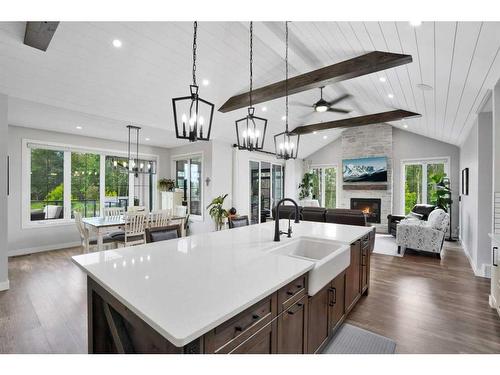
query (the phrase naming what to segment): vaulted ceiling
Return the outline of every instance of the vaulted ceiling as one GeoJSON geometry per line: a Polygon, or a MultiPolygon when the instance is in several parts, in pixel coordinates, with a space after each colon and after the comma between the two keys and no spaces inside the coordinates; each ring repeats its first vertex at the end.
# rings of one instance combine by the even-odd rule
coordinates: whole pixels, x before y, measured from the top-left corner
{"type": "MultiPolygon", "coordinates": [[[[9,94],[9,119],[12,124],[120,140],[126,139],[125,124],[132,123],[144,126],[143,138],[149,138],[152,145],[170,147],[184,143],[174,139],[171,98],[186,95],[191,77],[192,24],[183,22],[61,22],[46,53],[23,45],[25,22],[0,22],[0,91],[9,94]],[[122,48],[112,47],[114,38],[123,42],[122,48]]],[[[500,76],[500,23],[482,22],[424,22],[415,28],[406,22],[291,22],[290,27],[290,75],[299,74],[376,50],[413,55],[413,63],[328,86],[323,95],[329,100],[348,92],[353,96],[339,106],[354,109],[350,114],[316,113],[295,103],[313,103],[319,99],[319,89],[298,93],[290,98],[290,127],[401,108],[423,114],[421,118],[394,123],[396,127],[457,145],[463,141],[486,94],[500,76]]],[[[248,22],[200,22],[198,33],[198,81],[209,80],[209,85],[200,85],[201,96],[215,103],[218,109],[229,97],[248,90],[248,22]]],[[[254,88],[284,79],[284,25],[279,22],[255,22],[254,27],[254,88]]],[[[270,119],[266,148],[272,150],[272,135],[283,130],[284,100],[280,98],[257,106],[257,114],[270,119]]],[[[215,115],[213,138],[235,142],[234,120],[244,116],[245,109],[215,115]]],[[[342,130],[330,130],[303,136],[300,157],[305,157],[336,138],[342,130]]]]}

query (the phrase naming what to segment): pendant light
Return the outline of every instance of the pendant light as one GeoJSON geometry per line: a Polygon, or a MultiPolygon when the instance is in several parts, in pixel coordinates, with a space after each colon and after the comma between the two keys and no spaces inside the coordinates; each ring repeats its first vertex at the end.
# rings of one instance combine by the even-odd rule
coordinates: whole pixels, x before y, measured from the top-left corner
{"type": "Polygon", "coordinates": [[[128,133],[128,148],[127,161],[114,159],[113,162],[113,168],[120,168],[122,171],[134,174],[136,178],[141,174],[156,174],[156,161],[152,160],[139,159],[139,144],[140,132],[141,128],[133,125],[127,125],[128,133]],[[133,138],[132,132],[135,132],[135,157],[134,157],[132,148],[133,146],[132,136],[133,138]]]}
{"type": "Polygon", "coordinates": [[[255,116],[255,109],[252,105],[253,75],[253,23],[251,20],[250,25],[250,79],[249,102],[248,113],[245,117],[235,121],[236,128],[237,142],[238,149],[252,151],[262,150],[264,144],[267,125],[267,119],[255,116]]]}
{"type": "Polygon", "coordinates": [[[182,97],[174,98],[172,100],[176,137],[179,139],[186,139],[193,143],[198,140],[209,141],[211,131],[214,108],[213,104],[199,97],[199,88],[196,81],[196,65],[197,33],[197,21],[194,22],[193,45],[192,49],[193,55],[193,60],[192,73],[193,83],[190,87],[190,95],[182,97]]]}
{"type": "Polygon", "coordinates": [[[286,74],[285,85],[285,131],[274,136],[275,149],[275,153],[277,158],[286,160],[291,159],[296,159],[298,154],[298,149],[299,145],[300,135],[289,131],[288,122],[289,117],[288,110],[288,20],[285,23],[285,43],[286,47],[285,54],[285,59],[286,65],[285,70],[286,74]]]}

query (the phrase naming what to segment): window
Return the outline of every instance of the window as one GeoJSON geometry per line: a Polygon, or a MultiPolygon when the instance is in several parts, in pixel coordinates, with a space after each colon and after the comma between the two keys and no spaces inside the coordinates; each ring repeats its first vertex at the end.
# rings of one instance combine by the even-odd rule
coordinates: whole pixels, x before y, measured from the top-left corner
{"type": "Polygon", "coordinates": [[[73,211],[77,211],[81,213],[83,217],[94,217],[99,216],[100,210],[100,202],[99,198],[100,186],[100,155],[88,153],[79,153],[73,152],[71,155],[71,217],[74,217],[73,211]]]}
{"type": "Polygon", "coordinates": [[[129,204],[129,174],[121,171],[115,166],[119,165],[123,165],[124,162],[127,162],[127,158],[119,158],[110,156],[106,156],[105,163],[105,199],[104,201],[105,207],[122,207],[126,210],[129,204]]]}
{"type": "Polygon", "coordinates": [[[439,178],[449,173],[449,158],[439,158],[441,159],[411,160],[402,162],[402,179],[403,195],[402,193],[403,205],[405,214],[409,213],[415,204],[436,204],[436,183],[439,178]]]}
{"type": "Polygon", "coordinates": [[[31,221],[62,219],[64,214],[64,151],[34,148],[31,151],[30,192],[31,221]]]}
{"type": "Polygon", "coordinates": [[[78,211],[85,217],[91,217],[100,216],[103,207],[118,206],[128,208],[130,198],[134,199],[136,205],[143,205],[152,210],[154,204],[155,174],[139,174],[138,178],[117,166],[127,161],[126,157],[109,155],[105,151],[87,150],[66,145],[47,144],[23,140],[23,177],[23,208],[22,223],[23,227],[32,225],[48,224],[68,222],[74,217],[74,212],[78,211]]]}
{"type": "Polygon", "coordinates": [[[184,190],[184,203],[188,206],[188,214],[202,217],[203,213],[202,188],[202,155],[193,155],[180,159],[174,160],[175,170],[175,177],[176,187],[184,190]]]}
{"type": "Polygon", "coordinates": [[[337,166],[329,166],[327,167],[315,167],[310,170],[313,174],[312,185],[312,195],[313,199],[317,199],[319,202],[321,207],[330,208],[336,208],[337,204],[337,166]]]}
{"type": "Polygon", "coordinates": [[[272,208],[283,198],[284,172],[284,166],[263,161],[249,161],[250,185],[250,224],[257,224],[264,221],[268,218],[272,216],[272,208]]]}

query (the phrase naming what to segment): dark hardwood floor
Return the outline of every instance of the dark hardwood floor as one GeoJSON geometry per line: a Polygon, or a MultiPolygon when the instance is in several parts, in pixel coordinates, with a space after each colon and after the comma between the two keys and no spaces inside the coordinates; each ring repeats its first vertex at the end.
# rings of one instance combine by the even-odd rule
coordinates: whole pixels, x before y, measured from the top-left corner
{"type": "MultiPolygon", "coordinates": [[[[372,261],[370,294],[361,300],[349,317],[348,322],[396,340],[398,353],[500,353],[500,319],[488,305],[489,280],[474,276],[465,256],[460,248],[447,244],[442,260],[421,254],[407,253],[404,258],[373,254],[372,261]]],[[[86,353],[87,348],[86,295],[86,284],[84,275],[70,260],[71,255],[79,254],[80,249],[70,249],[9,258],[9,273],[11,289],[0,293],[0,353],[86,353]]]]}

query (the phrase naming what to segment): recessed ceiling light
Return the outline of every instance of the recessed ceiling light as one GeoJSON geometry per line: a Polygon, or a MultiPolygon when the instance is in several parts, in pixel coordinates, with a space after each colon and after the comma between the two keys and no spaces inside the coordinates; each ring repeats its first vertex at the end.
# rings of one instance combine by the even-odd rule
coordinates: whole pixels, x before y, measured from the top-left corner
{"type": "Polygon", "coordinates": [[[151,138],[147,137],[146,136],[145,141],[150,141],[150,139],[151,138]]]}
{"type": "Polygon", "coordinates": [[[408,125],[406,124],[403,125],[404,128],[408,128],[408,125]]]}
{"type": "Polygon", "coordinates": [[[203,86],[208,86],[210,83],[211,82],[207,79],[203,79],[202,82],[203,86]]]}
{"type": "Polygon", "coordinates": [[[317,134],[317,131],[313,131],[313,134],[317,134]]]}
{"type": "Polygon", "coordinates": [[[394,95],[391,93],[389,93],[388,96],[388,98],[392,99],[393,97],[394,99],[394,95]]]}
{"type": "Polygon", "coordinates": [[[327,135],[324,135],[323,138],[324,139],[326,140],[328,138],[327,135]]]}
{"type": "Polygon", "coordinates": [[[386,82],[386,77],[382,76],[380,77],[379,78],[380,82],[386,82]]]}
{"type": "Polygon", "coordinates": [[[411,21],[409,22],[411,26],[416,27],[420,26],[422,23],[422,21],[411,21]]]}
{"type": "Polygon", "coordinates": [[[82,126],[76,126],[76,129],[81,130],[83,129],[82,126]]]}
{"type": "Polygon", "coordinates": [[[423,83],[419,83],[415,86],[418,88],[425,91],[429,91],[433,90],[433,87],[429,85],[423,83]]]}
{"type": "Polygon", "coordinates": [[[285,121],[286,120],[286,116],[285,115],[281,117],[281,120],[285,121]]]}
{"type": "Polygon", "coordinates": [[[112,43],[115,48],[119,48],[122,47],[122,43],[121,40],[117,39],[114,39],[112,42],[112,43]]]}
{"type": "Polygon", "coordinates": [[[267,107],[263,106],[265,107],[262,107],[262,111],[265,112],[267,111],[267,107]]]}

